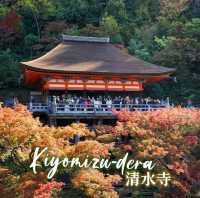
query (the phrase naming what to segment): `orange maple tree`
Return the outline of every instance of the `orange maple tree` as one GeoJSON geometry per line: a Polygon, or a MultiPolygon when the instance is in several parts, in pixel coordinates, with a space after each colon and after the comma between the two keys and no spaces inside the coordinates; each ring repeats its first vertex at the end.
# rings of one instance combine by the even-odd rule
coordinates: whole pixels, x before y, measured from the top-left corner
{"type": "Polygon", "coordinates": [[[193,152],[199,147],[200,117],[200,109],[186,109],[178,107],[149,112],[129,112],[125,110],[119,112],[115,112],[118,117],[118,121],[116,126],[111,133],[122,140],[124,140],[116,147],[121,153],[124,149],[124,152],[129,151],[134,158],[148,160],[146,159],[157,161],[157,171],[167,171],[172,175],[173,179],[169,188],[164,189],[160,188],[160,195],[168,197],[185,197],[194,192],[198,193],[198,187],[200,183],[200,162],[193,152]]]}
{"type": "MultiPolygon", "coordinates": [[[[0,191],[2,196],[6,197],[8,193],[13,197],[17,196],[27,198],[33,197],[37,198],[41,198],[40,193],[42,188],[44,191],[43,198],[51,197],[52,190],[60,190],[63,186],[58,183],[47,181],[45,170],[41,169],[36,176],[31,171],[29,167],[31,163],[33,151],[35,147],[43,148],[48,147],[48,152],[49,156],[64,157],[79,157],[82,159],[87,156],[91,158],[96,157],[104,157],[109,156],[110,145],[101,143],[93,139],[96,135],[88,129],[85,124],[74,124],[64,127],[54,127],[42,126],[38,119],[33,118],[30,112],[22,105],[17,105],[15,109],[7,108],[0,108],[0,162],[2,162],[0,168],[0,175],[4,178],[0,180],[0,191]],[[74,135],[89,138],[84,141],[81,141],[73,145],[70,140],[74,138],[74,135]],[[9,174],[4,174],[9,172],[9,174]]],[[[73,173],[73,170],[65,170],[68,171],[73,173]]],[[[58,170],[62,173],[63,170],[58,170]]],[[[53,197],[56,197],[55,192],[53,197]]]]}
{"type": "Polygon", "coordinates": [[[78,172],[78,174],[73,178],[72,182],[75,187],[84,191],[87,196],[95,198],[109,198],[107,197],[114,198],[118,198],[118,195],[116,191],[115,191],[113,187],[113,183],[116,183],[120,181],[121,179],[119,175],[105,175],[97,170],[91,169],[86,169],[78,172]]]}
{"type": "Polygon", "coordinates": [[[119,172],[111,168],[110,172],[116,176],[106,174],[104,170],[84,169],[68,170],[58,169],[58,175],[55,181],[52,180],[48,181],[46,177],[46,170],[41,168],[35,176],[29,168],[32,158],[34,147],[49,148],[49,156],[53,155],[59,157],[67,156],[72,157],[79,157],[83,160],[85,157],[94,158],[109,157],[117,159],[123,156],[128,151],[130,159],[147,160],[154,160],[157,164],[155,172],[166,171],[172,175],[173,179],[169,186],[164,188],[160,186],[156,186],[156,197],[185,197],[192,194],[198,193],[200,182],[200,161],[198,156],[200,145],[199,137],[200,127],[200,110],[194,109],[173,108],[160,110],[152,112],[131,112],[125,111],[115,112],[118,118],[116,127],[101,126],[96,129],[96,134],[88,129],[86,125],[82,124],[74,124],[64,127],[55,127],[43,126],[38,119],[33,118],[24,106],[18,105],[15,109],[7,108],[0,108],[0,189],[1,197],[23,197],[27,198],[31,197],[40,198],[43,191],[42,198],[59,197],[63,188],[67,181],[61,180],[61,176],[66,172],[70,174],[71,181],[70,185],[83,192],[89,197],[93,198],[98,197],[106,197],[117,198],[119,195],[113,185],[122,179],[122,184],[126,180],[119,177],[119,172]],[[85,140],[74,144],[71,141],[76,134],[81,137],[85,136],[85,140]]]}

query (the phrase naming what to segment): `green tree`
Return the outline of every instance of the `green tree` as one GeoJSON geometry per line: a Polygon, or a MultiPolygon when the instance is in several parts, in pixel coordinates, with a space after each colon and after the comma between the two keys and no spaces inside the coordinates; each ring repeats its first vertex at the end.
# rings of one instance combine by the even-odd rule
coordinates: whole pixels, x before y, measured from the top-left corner
{"type": "Polygon", "coordinates": [[[161,16],[166,18],[170,20],[173,20],[180,16],[182,12],[186,9],[189,4],[189,0],[176,0],[178,1],[170,0],[160,0],[160,8],[161,16]]]}
{"type": "Polygon", "coordinates": [[[24,39],[25,48],[30,49],[30,55],[32,58],[33,53],[33,49],[32,46],[38,42],[38,36],[35,35],[31,33],[27,35],[26,35],[24,39]]]}
{"type": "Polygon", "coordinates": [[[127,0],[126,3],[127,9],[129,10],[128,14],[129,16],[129,20],[136,22],[139,25],[151,22],[155,22],[156,18],[158,17],[160,12],[159,5],[159,0],[153,0],[155,1],[149,0],[142,0],[144,1],[137,0],[131,1],[133,0],[127,0]]]}
{"type": "Polygon", "coordinates": [[[131,39],[129,43],[128,49],[130,53],[135,55],[139,58],[143,59],[144,60],[149,60],[151,56],[149,51],[148,50],[143,44],[142,42],[134,39],[131,39]]]}
{"type": "Polygon", "coordinates": [[[156,52],[152,60],[156,63],[165,66],[178,68],[176,73],[177,77],[177,86],[174,87],[174,89],[168,85],[169,94],[173,96],[175,92],[176,94],[176,99],[183,101],[192,95],[196,102],[200,100],[199,94],[200,86],[200,71],[199,67],[200,61],[200,44],[194,39],[187,39],[189,38],[182,39],[178,39],[178,38],[168,44],[165,48],[160,51],[156,52]]]}
{"type": "Polygon", "coordinates": [[[111,36],[115,35],[119,33],[120,29],[119,25],[116,20],[113,16],[107,16],[103,18],[101,24],[101,25],[105,32],[106,33],[110,36],[111,36]]]}
{"type": "Polygon", "coordinates": [[[16,55],[14,54],[8,49],[9,50],[4,51],[0,51],[0,80],[0,87],[3,88],[12,87],[16,87],[18,84],[19,69],[18,68],[18,60],[16,55]]]}
{"type": "Polygon", "coordinates": [[[106,7],[105,11],[106,15],[108,15],[112,16],[120,23],[126,23],[127,18],[126,7],[124,1],[125,0],[109,0],[106,7]]]}
{"type": "Polygon", "coordinates": [[[59,0],[55,2],[57,10],[57,18],[66,20],[67,22],[71,23],[75,23],[79,25],[83,26],[87,24],[91,24],[98,25],[101,17],[103,15],[103,11],[106,4],[106,0],[97,0],[99,1],[93,0],[72,0],[68,1],[64,0],[59,0]]]}
{"type": "Polygon", "coordinates": [[[9,8],[8,7],[3,5],[4,4],[1,5],[0,3],[0,19],[4,17],[5,17],[9,10],[9,8]]]}
{"type": "MultiPolygon", "coordinates": [[[[37,1],[33,0],[18,0],[15,6],[19,11],[22,15],[25,14],[29,16],[32,15],[33,21],[35,24],[39,40],[41,37],[41,26],[40,22],[43,20],[47,20],[47,19],[55,17],[56,13],[56,8],[52,1],[50,0],[41,0],[37,1]]],[[[26,25],[26,26],[30,26],[31,22],[29,21],[26,25]]]]}
{"type": "Polygon", "coordinates": [[[185,36],[192,38],[194,38],[198,39],[199,42],[200,40],[200,18],[193,18],[192,20],[187,22],[185,25],[185,36]]]}

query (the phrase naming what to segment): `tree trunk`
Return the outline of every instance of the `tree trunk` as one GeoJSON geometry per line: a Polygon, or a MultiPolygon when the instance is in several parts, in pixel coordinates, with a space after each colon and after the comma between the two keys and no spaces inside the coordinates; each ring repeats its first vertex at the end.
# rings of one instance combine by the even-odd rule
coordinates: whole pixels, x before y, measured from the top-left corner
{"type": "Polygon", "coordinates": [[[37,30],[39,40],[39,42],[41,37],[40,30],[39,23],[36,15],[32,9],[33,18],[34,18],[37,30]]]}

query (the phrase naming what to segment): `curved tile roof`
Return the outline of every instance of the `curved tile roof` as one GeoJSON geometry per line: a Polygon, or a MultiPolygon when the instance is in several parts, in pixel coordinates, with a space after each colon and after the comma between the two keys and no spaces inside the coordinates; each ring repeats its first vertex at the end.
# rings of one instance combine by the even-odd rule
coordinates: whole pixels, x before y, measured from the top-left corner
{"type": "Polygon", "coordinates": [[[91,42],[75,41],[65,40],[49,52],[41,57],[31,61],[26,62],[22,62],[22,64],[36,70],[51,71],[68,73],[66,72],[102,73],[121,74],[154,75],[158,75],[174,73],[175,69],[158,66],[144,61],[134,57],[114,45],[107,42],[91,42]]]}

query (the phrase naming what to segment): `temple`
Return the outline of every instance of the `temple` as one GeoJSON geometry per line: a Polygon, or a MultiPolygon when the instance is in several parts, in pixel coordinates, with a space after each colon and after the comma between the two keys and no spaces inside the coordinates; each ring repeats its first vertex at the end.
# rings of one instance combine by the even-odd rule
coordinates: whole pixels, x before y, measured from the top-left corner
{"type": "MultiPolygon", "coordinates": [[[[93,37],[73,36],[63,35],[62,42],[49,52],[42,56],[34,60],[26,62],[22,62],[24,85],[40,92],[42,97],[47,99],[51,94],[60,93],[73,93],[73,92],[89,94],[108,93],[129,93],[133,94],[136,92],[143,91],[145,84],[160,81],[168,78],[174,71],[174,69],[159,66],[151,64],[127,54],[129,53],[120,45],[115,45],[110,43],[110,39],[106,37],[93,37]]],[[[31,107],[33,112],[42,111],[42,109],[33,105],[32,102],[31,107]]],[[[48,107],[43,104],[43,108],[47,111],[48,107]]],[[[62,115],[66,117],[67,112],[63,111],[62,115]]],[[[57,112],[57,116],[59,111],[58,109],[53,113],[57,112]]]]}

